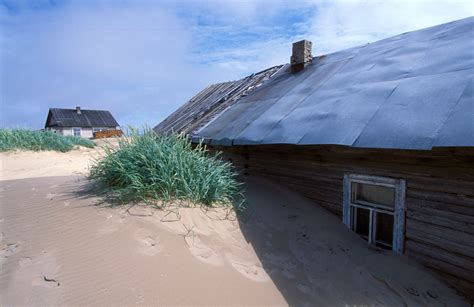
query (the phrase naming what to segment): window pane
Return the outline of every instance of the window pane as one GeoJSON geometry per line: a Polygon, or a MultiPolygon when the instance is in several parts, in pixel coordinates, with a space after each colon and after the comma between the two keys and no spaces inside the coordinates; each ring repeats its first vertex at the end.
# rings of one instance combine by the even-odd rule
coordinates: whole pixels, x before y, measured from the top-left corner
{"type": "Polygon", "coordinates": [[[376,245],[382,247],[391,249],[393,240],[393,219],[394,219],[393,215],[377,212],[376,213],[376,222],[375,239],[376,245]]]}
{"type": "Polygon", "coordinates": [[[393,208],[395,200],[395,189],[393,188],[386,187],[375,185],[352,182],[352,202],[355,203],[364,204],[366,202],[377,205],[377,204],[393,208]]]}
{"type": "Polygon", "coordinates": [[[351,206],[353,209],[353,230],[360,235],[366,238],[368,238],[369,232],[370,211],[366,209],[359,208],[351,206]]]}
{"type": "Polygon", "coordinates": [[[74,136],[81,136],[81,129],[79,128],[74,128],[73,131],[74,136]]]}

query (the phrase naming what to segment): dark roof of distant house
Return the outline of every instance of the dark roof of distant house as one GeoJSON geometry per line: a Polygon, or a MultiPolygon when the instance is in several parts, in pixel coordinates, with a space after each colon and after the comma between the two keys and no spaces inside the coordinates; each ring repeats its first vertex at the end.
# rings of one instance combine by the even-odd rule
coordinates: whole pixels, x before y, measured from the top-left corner
{"type": "Polygon", "coordinates": [[[194,127],[187,130],[192,140],[218,145],[293,144],[302,145],[340,145],[364,148],[429,149],[433,147],[474,147],[474,16],[457,21],[392,37],[373,43],[314,58],[313,63],[299,73],[293,74],[289,71],[289,65],[280,68],[264,83],[241,96],[228,107],[216,114],[203,126],[192,126],[195,121],[200,119],[199,113],[190,120],[186,113],[198,109],[213,108],[216,104],[214,99],[201,98],[196,101],[192,99],[180,111],[189,122],[176,118],[174,125],[194,127]]]}
{"type": "Polygon", "coordinates": [[[81,109],[80,114],[74,109],[70,109],[50,108],[49,110],[48,117],[46,122],[45,127],[51,127],[55,126],[62,127],[115,127],[120,126],[109,111],[99,110],[85,110],[81,109]]]}

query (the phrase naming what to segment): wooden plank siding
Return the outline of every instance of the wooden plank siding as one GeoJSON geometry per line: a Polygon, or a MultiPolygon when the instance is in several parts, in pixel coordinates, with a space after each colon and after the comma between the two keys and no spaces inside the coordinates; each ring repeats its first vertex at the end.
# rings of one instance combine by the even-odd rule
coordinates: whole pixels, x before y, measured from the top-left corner
{"type": "Polygon", "coordinates": [[[245,174],[267,177],[291,188],[312,200],[342,218],[343,198],[343,182],[344,174],[359,174],[394,178],[406,180],[406,217],[405,254],[437,272],[449,283],[474,299],[474,148],[442,148],[429,151],[413,151],[366,149],[358,149],[335,146],[256,145],[250,146],[216,147],[210,149],[224,150],[224,158],[229,159],[245,174]]]}

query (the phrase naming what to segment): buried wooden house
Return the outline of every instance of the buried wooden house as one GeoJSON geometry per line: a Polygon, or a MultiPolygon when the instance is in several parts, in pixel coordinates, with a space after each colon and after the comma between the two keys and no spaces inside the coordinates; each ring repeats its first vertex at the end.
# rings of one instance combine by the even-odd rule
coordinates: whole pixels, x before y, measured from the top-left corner
{"type": "Polygon", "coordinates": [[[214,149],[222,150],[245,175],[264,176],[294,189],[340,217],[341,221],[370,244],[406,255],[433,269],[452,285],[474,298],[474,31],[474,17],[400,35],[370,44],[312,58],[310,41],[294,43],[290,64],[273,67],[243,79],[209,86],[155,127],[156,133],[184,132],[195,142],[204,142],[214,149]]]}
{"type": "Polygon", "coordinates": [[[75,109],[70,109],[50,108],[47,117],[45,125],[45,130],[49,130],[62,135],[72,135],[87,138],[91,138],[101,134],[105,136],[112,136],[117,135],[119,136],[123,133],[119,130],[119,125],[115,119],[109,111],[99,110],[84,110],[77,106],[75,109]]]}

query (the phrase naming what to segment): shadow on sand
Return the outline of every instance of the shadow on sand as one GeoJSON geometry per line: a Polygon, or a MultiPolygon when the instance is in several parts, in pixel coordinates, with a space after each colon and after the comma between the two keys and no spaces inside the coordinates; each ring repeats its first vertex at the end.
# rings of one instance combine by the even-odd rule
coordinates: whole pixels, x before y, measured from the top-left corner
{"type": "Polygon", "coordinates": [[[262,178],[250,176],[246,177],[247,213],[239,218],[240,228],[246,240],[252,245],[266,272],[289,304],[295,306],[331,306],[364,305],[412,306],[424,305],[433,306],[437,305],[464,306],[468,303],[430,271],[407,258],[369,245],[357,235],[346,228],[336,216],[299,195],[277,184],[262,178]]]}
{"type": "MultiPolygon", "coordinates": [[[[245,178],[247,205],[244,213],[237,215],[239,226],[244,238],[253,248],[265,273],[277,288],[288,304],[292,306],[401,305],[425,305],[434,306],[439,305],[462,306],[468,304],[455,291],[447,286],[429,271],[404,256],[397,256],[387,251],[372,247],[354,233],[346,229],[338,218],[326,210],[312,203],[302,196],[275,183],[259,177],[250,176],[245,178]]],[[[69,194],[63,195],[73,199],[94,199],[89,204],[101,207],[113,207],[121,205],[111,194],[105,194],[92,183],[83,179],[78,182],[70,182],[69,194]]]]}

